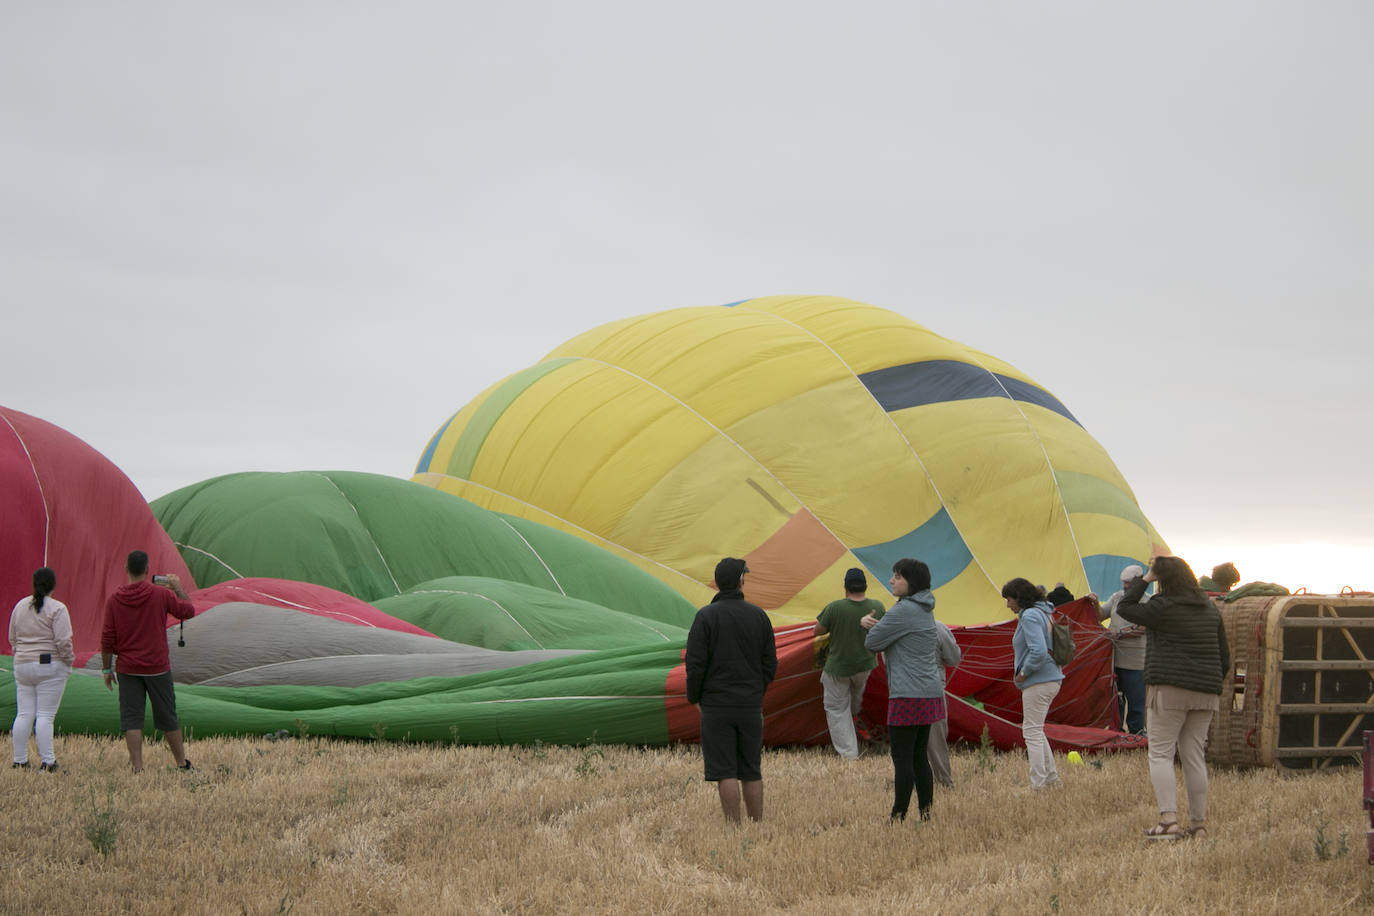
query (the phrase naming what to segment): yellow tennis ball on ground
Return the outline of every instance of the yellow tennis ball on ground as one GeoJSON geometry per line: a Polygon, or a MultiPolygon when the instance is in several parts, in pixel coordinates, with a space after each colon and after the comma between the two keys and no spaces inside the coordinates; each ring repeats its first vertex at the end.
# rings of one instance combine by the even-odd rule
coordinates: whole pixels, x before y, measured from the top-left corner
{"type": "Polygon", "coordinates": [[[1070,751],[1067,755],[1067,759],[1071,764],[1080,765],[1083,763],[1082,757],[1078,751],[1070,751]]]}

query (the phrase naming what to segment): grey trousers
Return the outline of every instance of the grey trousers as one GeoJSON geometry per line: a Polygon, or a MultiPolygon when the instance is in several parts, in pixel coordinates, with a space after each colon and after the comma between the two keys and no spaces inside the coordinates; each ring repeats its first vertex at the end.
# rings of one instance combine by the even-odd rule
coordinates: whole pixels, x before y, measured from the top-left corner
{"type": "Polygon", "coordinates": [[[849,677],[836,677],[823,672],[820,677],[823,688],[823,703],[832,744],[839,755],[847,759],[856,759],[859,755],[857,740],[853,719],[860,712],[865,686],[870,673],[866,671],[849,677]]]}
{"type": "Polygon", "coordinates": [[[945,787],[952,787],[953,783],[950,768],[948,744],[948,731],[949,725],[947,717],[931,725],[927,749],[927,757],[934,781],[938,784],[945,787]]]}

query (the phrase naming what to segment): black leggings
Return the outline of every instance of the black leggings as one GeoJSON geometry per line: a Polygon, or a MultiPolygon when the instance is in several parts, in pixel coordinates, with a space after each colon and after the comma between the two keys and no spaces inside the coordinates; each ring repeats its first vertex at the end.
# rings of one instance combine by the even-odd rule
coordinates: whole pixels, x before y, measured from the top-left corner
{"type": "Polygon", "coordinates": [[[923,819],[928,818],[933,796],[933,779],[927,756],[927,749],[931,725],[914,726],[888,726],[894,773],[894,799],[891,818],[906,819],[914,784],[918,799],[918,808],[923,819]]]}

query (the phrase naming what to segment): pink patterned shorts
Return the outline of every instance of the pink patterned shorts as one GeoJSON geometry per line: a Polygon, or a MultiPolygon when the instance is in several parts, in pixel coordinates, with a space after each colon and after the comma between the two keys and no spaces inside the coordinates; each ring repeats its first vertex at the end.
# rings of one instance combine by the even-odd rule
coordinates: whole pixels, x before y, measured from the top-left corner
{"type": "Polygon", "coordinates": [[[933,724],[947,717],[946,704],[943,696],[932,698],[911,698],[895,697],[889,698],[887,714],[887,726],[909,726],[933,724]]]}

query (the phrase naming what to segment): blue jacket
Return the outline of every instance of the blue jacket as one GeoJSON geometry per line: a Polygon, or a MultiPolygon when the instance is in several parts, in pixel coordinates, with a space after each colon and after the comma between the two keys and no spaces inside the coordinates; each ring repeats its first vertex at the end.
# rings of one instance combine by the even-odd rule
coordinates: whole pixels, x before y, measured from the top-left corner
{"type": "Polygon", "coordinates": [[[934,597],[930,590],[925,590],[901,599],[868,631],[863,644],[869,651],[884,651],[890,697],[911,698],[935,698],[944,696],[944,669],[939,658],[938,644],[939,640],[938,625],[933,615],[934,597]]]}
{"type": "Polygon", "coordinates": [[[1042,601],[1021,611],[1013,639],[1014,657],[1013,674],[1024,673],[1027,679],[1017,686],[1021,689],[1037,684],[1063,680],[1062,671],[1049,654],[1049,620],[1053,609],[1048,602],[1042,601]]]}

